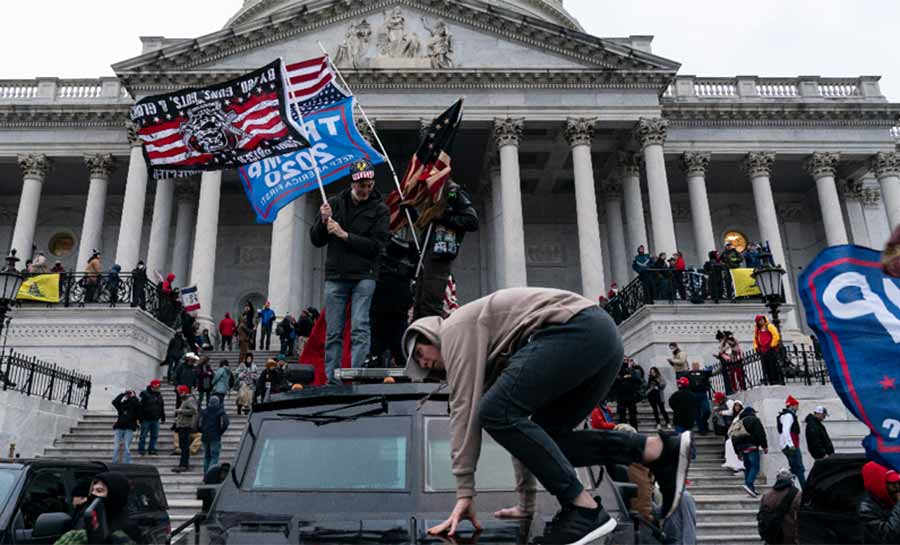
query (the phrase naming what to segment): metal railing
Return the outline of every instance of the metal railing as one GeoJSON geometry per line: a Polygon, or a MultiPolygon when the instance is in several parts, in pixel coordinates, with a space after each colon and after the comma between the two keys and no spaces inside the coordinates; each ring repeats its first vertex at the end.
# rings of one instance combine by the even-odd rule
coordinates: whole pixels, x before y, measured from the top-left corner
{"type": "Polygon", "coordinates": [[[91,391],[91,376],[65,369],[55,364],[43,361],[11,351],[0,358],[0,384],[4,391],[10,390],[20,392],[24,394],[83,408],[87,408],[91,391]]]}
{"type": "Polygon", "coordinates": [[[93,274],[83,273],[59,273],[59,303],[49,303],[18,299],[18,306],[43,305],[50,307],[60,305],[64,307],[105,306],[112,307],[127,306],[144,309],[161,322],[170,327],[175,327],[182,311],[181,305],[178,300],[165,296],[157,284],[148,279],[145,275],[136,276],[130,273],[120,273],[116,275],[109,273],[93,274]]]}
{"type": "Polygon", "coordinates": [[[799,384],[808,386],[830,384],[831,380],[827,367],[819,351],[809,345],[791,345],[777,350],[774,354],[768,355],[757,352],[746,353],[743,358],[730,362],[720,360],[713,365],[711,383],[714,391],[722,391],[729,395],[735,392],[765,385],[799,384]]]}

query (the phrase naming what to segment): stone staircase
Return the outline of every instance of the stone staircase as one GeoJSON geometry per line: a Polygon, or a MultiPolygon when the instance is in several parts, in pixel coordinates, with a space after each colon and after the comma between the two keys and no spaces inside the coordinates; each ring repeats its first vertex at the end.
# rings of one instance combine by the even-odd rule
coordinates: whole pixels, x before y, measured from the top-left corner
{"type": "MultiPolygon", "coordinates": [[[[697,543],[713,545],[760,545],[762,541],[757,532],[756,517],[760,500],[752,498],[742,489],[743,473],[736,474],[720,466],[724,463],[724,438],[715,435],[711,432],[705,436],[694,433],[697,458],[692,462],[688,477],[689,485],[687,489],[695,500],[697,509],[697,543]]],[[[642,433],[655,432],[656,426],[649,404],[643,403],[638,406],[638,428],[642,433]]],[[[761,474],[757,480],[756,489],[762,496],[770,487],[761,474]]]]}

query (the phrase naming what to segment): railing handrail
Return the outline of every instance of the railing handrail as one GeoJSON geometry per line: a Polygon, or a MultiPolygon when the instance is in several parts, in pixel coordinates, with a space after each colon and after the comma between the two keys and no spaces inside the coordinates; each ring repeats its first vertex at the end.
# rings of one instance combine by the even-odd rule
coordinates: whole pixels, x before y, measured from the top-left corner
{"type": "Polygon", "coordinates": [[[56,364],[48,362],[10,350],[7,354],[0,355],[0,388],[4,391],[16,391],[29,396],[36,395],[46,400],[87,408],[92,384],[92,376],[64,368],[56,364]]]}

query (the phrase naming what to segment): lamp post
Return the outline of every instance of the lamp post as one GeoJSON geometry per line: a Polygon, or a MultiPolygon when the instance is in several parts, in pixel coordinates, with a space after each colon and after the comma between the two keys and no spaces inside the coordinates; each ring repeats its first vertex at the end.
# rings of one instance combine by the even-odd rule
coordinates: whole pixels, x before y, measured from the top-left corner
{"type": "Polygon", "coordinates": [[[762,294],[763,302],[770,310],[772,317],[772,323],[780,333],[780,322],[778,312],[778,308],[784,301],[784,284],[782,278],[787,272],[781,267],[772,264],[768,260],[763,260],[763,264],[757,267],[751,275],[754,279],[762,294]]]}
{"type": "Polygon", "coordinates": [[[5,258],[7,265],[0,272],[0,334],[7,323],[6,316],[11,306],[15,301],[22,284],[24,281],[24,277],[16,268],[16,264],[19,260],[15,255],[17,250],[11,250],[10,254],[5,258]]]}

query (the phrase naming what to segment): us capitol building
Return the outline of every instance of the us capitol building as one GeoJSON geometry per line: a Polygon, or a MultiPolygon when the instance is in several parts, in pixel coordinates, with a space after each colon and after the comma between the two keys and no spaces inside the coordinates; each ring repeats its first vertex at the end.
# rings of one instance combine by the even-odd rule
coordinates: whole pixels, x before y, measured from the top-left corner
{"type": "MultiPolygon", "coordinates": [[[[71,270],[82,271],[93,248],[101,251],[105,271],[115,262],[128,272],[142,258],[150,271],[175,272],[177,285],[198,285],[202,321],[214,323],[249,299],[258,305],[268,298],[279,315],[322,303],[324,252],[311,246],[307,230],[321,202],[314,192],[283,209],[274,225],[257,225],[234,170],[184,179],[149,180],[139,144],[125,122],[130,105],[139,97],[228,79],[282,57],[289,63],[321,55],[317,41],[326,46],[375,124],[400,173],[418,144],[420,127],[459,97],[465,95],[465,118],[453,151],[453,177],[473,194],[481,219],[481,230],[467,238],[454,270],[463,303],[502,287],[527,285],[566,288],[596,299],[615,281],[621,287],[633,279],[630,263],[637,246],[646,245],[652,253],[682,251],[689,266],[703,264],[709,251],[731,242],[769,241],[775,260],[788,270],[787,325],[801,335],[795,280],[806,264],[824,247],[848,242],[880,248],[900,219],[900,156],[898,152],[900,106],[883,97],[877,76],[827,77],[699,76],[679,74],[679,63],[653,52],[651,35],[601,38],[588,35],[559,0],[248,0],[220,31],[195,38],[141,37],[141,54],[114,63],[115,78],[0,80],[0,245],[27,257],[32,247],[71,270]]],[[[630,351],[659,353],[667,340],[706,341],[724,322],[746,338],[752,309],[668,304],[622,327],[630,351]]],[[[384,196],[394,187],[388,171],[380,168],[378,186],[384,196]]]]}

